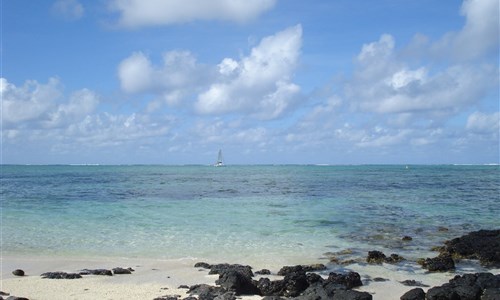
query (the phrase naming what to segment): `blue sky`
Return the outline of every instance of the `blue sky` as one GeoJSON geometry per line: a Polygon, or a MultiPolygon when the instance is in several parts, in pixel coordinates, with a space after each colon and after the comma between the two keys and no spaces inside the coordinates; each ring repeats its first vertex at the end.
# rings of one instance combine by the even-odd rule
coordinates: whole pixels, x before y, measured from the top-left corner
{"type": "Polygon", "coordinates": [[[70,0],[2,1],[1,95],[2,99],[2,162],[27,164],[82,163],[118,164],[209,164],[215,161],[218,150],[222,148],[227,164],[254,164],[315,163],[319,164],[412,163],[499,163],[499,0],[434,1],[424,0],[311,0],[106,0],[92,1],[70,0]]]}

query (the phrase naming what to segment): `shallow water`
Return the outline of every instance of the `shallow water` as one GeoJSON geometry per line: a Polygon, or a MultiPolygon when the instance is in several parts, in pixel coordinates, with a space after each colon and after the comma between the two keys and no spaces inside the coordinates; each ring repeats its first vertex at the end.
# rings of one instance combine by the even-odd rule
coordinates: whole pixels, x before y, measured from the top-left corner
{"type": "Polygon", "coordinates": [[[429,248],[449,239],[474,230],[500,228],[500,166],[460,166],[446,165],[442,166],[356,166],[229,166],[221,168],[206,166],[2,166],[1,191],[2,199],[2,251],[6,254],[35,254],[69,256],[110,256],[172,259],[190,257],[219,261],[274,263],[278,264],[314,262],[329,252],[351,249],[354,255],[366,255],[366,251],[376,249],[413,258],[429,255],[429,248]],[[409,242],[400,241],[405,234],[414,238],[409,242]]]}

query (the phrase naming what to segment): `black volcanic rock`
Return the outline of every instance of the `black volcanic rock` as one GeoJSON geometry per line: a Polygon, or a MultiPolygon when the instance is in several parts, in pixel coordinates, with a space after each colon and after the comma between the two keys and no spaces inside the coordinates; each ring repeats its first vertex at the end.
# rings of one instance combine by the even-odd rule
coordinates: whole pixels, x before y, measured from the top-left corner
{"type": "Polygon", "coordinates": [[[496,230],[481,230],[469,233],[461,237],[445,242],[445,245],[442,251],[457,258],[478,259],[480,263],[486,266],[500,266],[500,229],[496,230]]]}
{"type": "Polygon", "coordinates": [[[440,256],[433,258],[429,258],[425,259],[422,263],[422,267],[432,272],[443,272],[453,270],[455,269],[455,265],[453,260],[451,256],[449,255],[440,255],[440,256]]]}
{"type": "Polygon", "coordinates": [[[445,284],[429,289],[426,296],[428,300],[482,300],[491,295],[494,299],[496,291],[500,291],[500,275],[494,275],[490,273],[477,273],[475,274],[470,274],[458,275],[445,284]]]}
{"type": "Polygon", "coordinates": [[[336,290],[332,299],[335,300],[371,300],[373,299],[372,295],[366,292],[363,292],[351,290],[336,290]]]}
{"type": "Polygon", "coordinates": [[[198,268],[202,268],[209,269],[211,268],[211,265],[207,263],[203,262],[199,262],[195,264],[194,267],[198,268]]]}
{"type": "Polygon", "coordinates": [[[283,280],[284,286],[284,291],[282,292],[283,296],[290,297],[295,297],[307,289],[309,285],[305,271],[301,271],[293,272],[287,274],[283,280]]]}
{"type": "Polygon", "coordinates": [[[135,271],[131,268],[127,268],[127,269],[119,267],[115,267],[117,268],[113,268],[112,270],[114,274],[132,274],[132,271],[135,271]]]}
{"type": "Polygon", "coordinates": [[[78,279],[83,277],[79,274],[74,273],[58,272],[48,272],[41,274],[42,279],[43,278],[52,279],[78,279]]]}
{"type": "Polygon", "coordinates": [[[481,297],[481,300],[496,300],[500,299],[500,289],[498,288],[496,289],[492,288],[490,289],[485,289],[481,297]]]}
{"type": "Polygon", "coordinates": [[[425,300],[425,297],[426,295],[423,289],[421,288],[415,288],[411,290],[410,290],[400,297],[400,300],[425,300]]]}
{"type": "Polygon", "coordinates": [[[198,295],[198,299],[203,299],[201,300],[208,299],[213,299],[216,297],[221,296],[226,292],[223,287],[218,287],[212,286],[205,284],[198,284],[190,287],[187,293],[190,295],[198,295]]]}
{"type": "Polygon", "coordinates": [[[400,281],[400,283],[407,286],[418,287],[429,287],[429,286],[418,281],[412,280],[403,280],[405,281],[400,281]]]}
{"type": "Polygon", "coordinates": [[[25,274],[25,272],[24,271],[20,269],[17,269],[13,271],[12,274],[16,276],[24,276],[25,274]]]}
{"type": "Polygon", "coordinates": [[[260,275],[269,275],[271,274],[270,270],[266,269],[261,269],[263,270],[256,271],[255,274],[260,275]]]}
{"type": "Polygon", "coordinates": [[[108,276],[112,276],[113,274],[111,270],[103,269],[84,269],[79,272],[80,275],[99,275],[108,276]]]}
{"type": "Polygon", "coordinates": [[[257,295],[261,292],[253,282],[250,276],[246,276],[249,275],[232,268],[231,270],[226,271],[219,275],[219,279],[215,282],[226,290],[234,292],[238,295],[257,295]]]}
{"type": "Polygon", "coordinates": [[[379,264],[386,263],[394,264],[402,261],[406,259],[397,254],[391,254],[388,258],[383,252],[374,250],[375,251],[369,251],[368,254],[366,261],[369,263],[379,264]]]}
{"type": "Polygon", "coordinates": [[[346,274],[341,274],[333,273],[333,272],[329,274],[328,281],[345,286],[348,289],[353,289],[351,288],[362,286],[361,278],[358,272],[350,272],[346,274]]]}
{"type": "Polygon", "coordinates": [[[380,264],[384,262],[385,262],[386,257],[384,253],[380,251],[376,251],[376,250],[374,251],[369,251],[368,254],[366,261],[369,263],[375,263],[380,264]]]}
{"type": "Polygon", "coordinates": [[[253,277],[254,275],[250,266],[246,266],[238,264],[230,264],[224,263],[226,264],[221,264],[211,265],[210,268],[209,274],[218,274],[220,275],[226,272],[231,271],[235,271],[239,272],[243,274],[247,277],[253,277]]]}
{"type": "Polygon", "coordinates": [[[259,280],[254,282],[254,283],[260,291],[260,294],[264,296],[279,296],[283,290],[284,288],[284,284],[283,280],[278,280],[272,281],[268,278],[260,278],[259,280]]]}
{"type": "Polygon", "coordinates": [[[304,266],[298,265],[294,266],[285,266],[280,269],[277,274],[283,276],[285,276],[292,273],[298,272],[302,272],[306,273],[303,267],[304,266]]]}

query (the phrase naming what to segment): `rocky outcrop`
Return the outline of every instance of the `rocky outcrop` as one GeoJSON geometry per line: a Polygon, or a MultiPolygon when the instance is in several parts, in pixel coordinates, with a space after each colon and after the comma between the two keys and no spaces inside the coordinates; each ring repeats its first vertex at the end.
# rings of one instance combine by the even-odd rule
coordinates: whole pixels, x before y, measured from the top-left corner
{"type": "Polygon", "coordinates": [[[355,291],[351,289],[362,285],[360,274],[354,272],[350,272],[346,274],[330,273],[327,279],[313,272],[327,269],[323,264],[309,265],[286,266],[280,269],[278,273],[284,278],[273,281],[266,277],[262,277],[257,280],[252,280],[253,273],[250,266],[224,264],[212,265],[202,263],[198,263],[194,266],[209,269],[211,274],[219,274],[219,278],[215,283],[219,286],[199,285],[190,287],[188,293],[192,296],[197,295],[198,299],[229,299],[234,296],[245,295],[259,295],[265,297],[264,299],[295,299],[299,300],[318,299],[336,299],[340,300],[357,299],[372,299],[370,293],[355,291]]]}
{"type": "Polygon", "coordinates": [[[450,271],[455,269],[455,264],[451,256],[449,255],[444,254],[434,258],[428,258],[424,260],[419,261],[423,268],[427,269],[431,272],[443,272],[450,271]]]}
{"type": "Polygon", "coordinates": [[[482,265],[496,267],[500,266],[500,229],[498,230],[481,230],[469,233],[463,236],[445,242],[445,246],[441,248],[441,252],[448,254],[455,258],[478,259],[482,265]]]}
{"type": "Polygon", "coordinates": [[[230,269],[226,271],[219,275],[219,279],[215,282],[226,290],[226,291],[233,292],[237,295],[256,295],[261,294],[259,290],[252,280],[251,276],[247,274],[236,269],[230,269]]]}
{"type": "Polygon", "coordinates": [[[421,288],[412,289],[399,298],[402,300],[421,300],[425,299],[430,300],[481,300],[500,299],[500,275],[494,275],[491,273],[477,273],[475,274],[470,274],[458,275],[445,284],[431,288],[425,293],[421,288]]]}
{"type": "Polygon", "coordinates": [[[247,277],[253,277],[254,275],[250,266],[248,266],[237,264],[229,264],[226,263],[222,264],[210,265],[210,269],[209,274],[218,274],[220,275],[229,271],[236,271],[243,274],[247,277]]]}

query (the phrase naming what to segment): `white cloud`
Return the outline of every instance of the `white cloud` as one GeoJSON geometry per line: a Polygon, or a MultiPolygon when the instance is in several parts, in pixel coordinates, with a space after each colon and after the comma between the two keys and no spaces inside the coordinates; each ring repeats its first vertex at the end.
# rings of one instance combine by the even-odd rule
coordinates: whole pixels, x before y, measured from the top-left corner
{"type": "Polygon", "coordinates": [[[1,103],[3,122],[8,127],[24,122],[36,121],[47,118],[47,114],[56,107],[56,101],[61,97],[60,84],[58,80],[54,78],[50,78],[47,84],[41,84],[36,81],[26,81],[23,86],[17,87],[13,84],[8,82],[6,78],[1,78],[1,91],[2,105],[1,103]]]}
{"type": "Polygon", "coordinates": [[[89,115],[81,121],[69,125],[64,131],[59,133],[67,139],[62,144],[67,145],[64,147],[84,147],[88,146],[95,147],[103,147],[118,146],[130,143],[137,145],[144,143],[149,139],[153,139],[152,142],[157,138],[168,134],[175,118],[166,116],[159,119],[154,119],[146,115],[133,113],[129,115],[114,115],[107,113],[89,115]]]}
{"type": "Polygon", "coordinates": [[[275,4],[277,0],[214,0],[210,1],[198,0],[113,0],[110,6],[111,10],[116,11],[120,14],[119,19],[119,25],[132,28],[136,27],[162,25],[168,25],[178,23],[184,23],[199,20],[219,20],[239,22],[246,22],[255,18],[266,11],[270,10],[275,4]]]}
{"type": "Polygon", "coordinates": [[[439,39],[433,42],[426,36],[422,34],[415,35],[407,50],[410,53],[415,56],[432,57],[439,60],[450,60],[464,62],[480,59],[484,56],[492,55],[498,57],[500,33],[499,20],[499,0],[464,0],[461,9],[461,13],[465,18],[465,23],[461,30],[454,32],[450,32],[444,35],[439,39]]]}
{"type": "Polygon", "coordinates": [[[58,0],[53,4],[52,8],[52,12],[57,15],[67,20],[77,20],[83,17],[84,13],[84,7],[76,0],[58,0]]]}
{"type": "Polygon", "coordinates": [[[468,117],[466,125],[466,129],[475,133],[486,134],[495,134],[498,136],[500,128],[500,112],[491,113],[491,114],[479,112],[475,112],[468,117]]]}
{"type": "Polygon", "coordinates": [[[290,82],[298,62],[302,41],[302,26],[297,25],[271,36],[264,38],[257,46],[253,48],[250,55],[242,58],[239,62],[226,58],[219,65],[221,80],[212,84],[207,90],[199,95],[195,106],[197,111],[202,114],[217,114],[233,112],[241,112],[250,113],[264,119],[272,119],[281,115],[297,100],[300,90],[299,86],[290,82]]]}
{"type": "Polygon", "coordinates": [[[390,35],[383,35],[379,41],[364,45],[358,57],[358,61],[354,76],[345,85],[345,95],[351,102],[354,107],[363,111],[381,113],[414,113],[425,112],[439,114],[453,114],[474,103],[481,98],[498,82],[497,68],[486,65],[453,65],[441,70],[429,70],[426,66],[413,69],[395,53],[394,40],[390,35]]]}
{"type": "Polygon", "coordinates": [[[198,114],[215,114],[238,113],[250,114],[255,117],[262,119],[273,119],[281,116],[297,102],[300,96],[300,87],[290,81],[298,63],[302,41],[302,27],[298,25],[262,39],[259,45],[253,48],[248,56],[243,57],[238,61],[231,58],[224,58],[218,65],[210,66],[197,63],[195,57],[189,51],[174,51],[166,52],[163,56],[163,65],[155,66],[143,52],[137,52],[122,61],[118,68],[118,75],[123,91],[130,93],[151,93],[159,96],[149,104],[147,110],[151,112],[161,107],[163,103],[171,105],[192,104],[190,99],[195,98],[194,109],[198,114]]]}
{"type": "Polygon", "coordinates": [[[136,150],[140,146],[158,143],[162,137],[167,135],[176,119],[170,116],[163,115],[153,116],[135,113],[127,114],[115,114],[104,112],[96,112],[101,99],[98,94],[88,89],[78,90],[65,97],[63,93],[61,84],[57,79],[51,78],[47,84],[41,84],[36,81],[28,81],[22,86],[18,87],[8,81],[4,78],[0,78],[0,88],[2,103],[3,141],[10,155],[16,154],[14,149],[28,146],[33,149],[40,148],[40,151],[49,151],[53,154],[75,153],[90,149],[113,147],[124,145],[132,145],[136,150]]]}
{"type": "Polygon", "coordinates": [[[493,50],[498,56],[499,38],[499,7],[500,5],[498,0],[464,0],[461,10],[461,13],[466,17],[466,21],[465,25],[461,31],[453,37],[454,39],[452,46],[458,57],[467,59],[472,58],[477,58],[493,50]]]}
{"type": "Polygon", "coordinates": [[[53,112],[49,113],[49,119],[43,122],[44,126],[49,127],[65,126],[70,123],[76,122],[81,120],[87,116],[94,111],[99,103],[99,96],[95,93],[87,89],[83,89],[73,93],[69,99],[69,102],[67,103],[60,104],[57,109],[53,112]]]}
{"type": "Polygon", "coordinates": [[[118,68],[118,75],[123,91],[130,93],[151,93],[160,94],[163,101],[169,104],[178,104],[185,95],[195,92],[209,78],[211,71],[204,66],[197,63],[195,58],[189,51],[171,51],[163,54],[163,64],[159,66],[154,66],[150,59],[142,52],[136,52],[121,62],[118,68]]]}
{"type": "Polygon", "coordinates": [[[154,71],[151,63],[149,59],[141,52],[136,52],[129,57],[122,61],[119,66],[118,74],[121,84],[122,89],[127,92],[134,93],[144,91],[149,89],[156,84],[153,82],[154,76],[154,71]]]}

